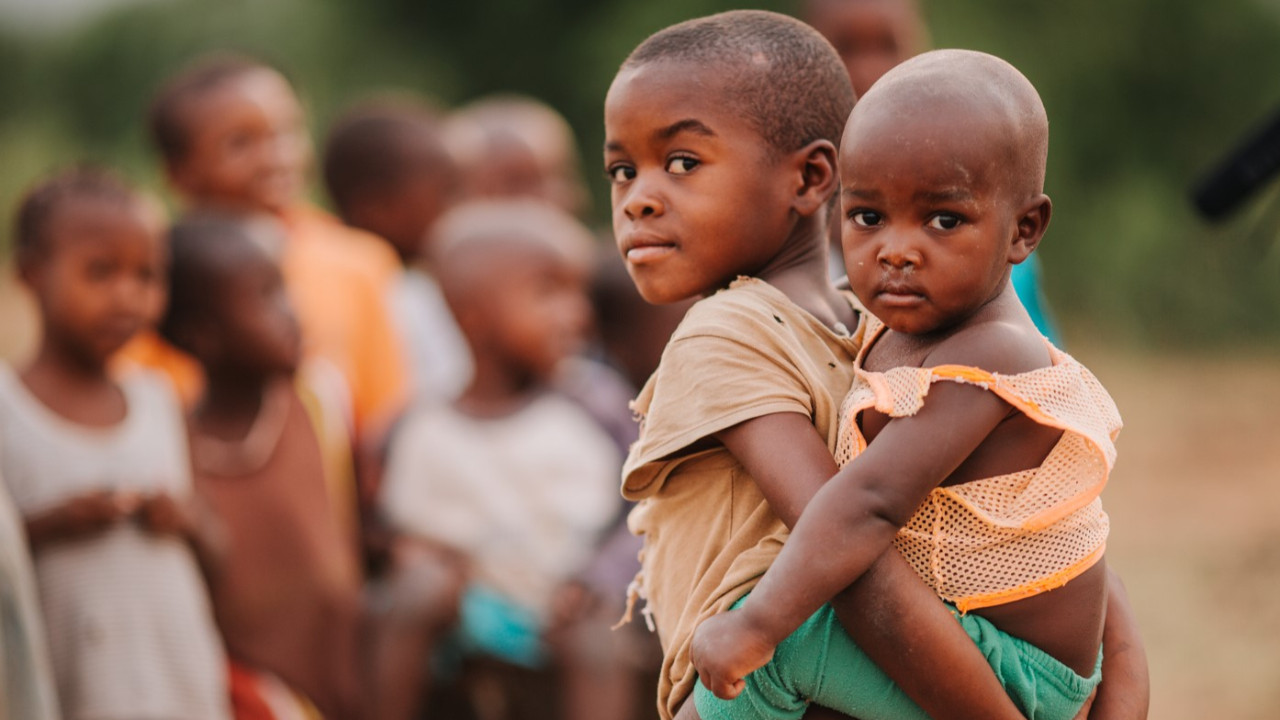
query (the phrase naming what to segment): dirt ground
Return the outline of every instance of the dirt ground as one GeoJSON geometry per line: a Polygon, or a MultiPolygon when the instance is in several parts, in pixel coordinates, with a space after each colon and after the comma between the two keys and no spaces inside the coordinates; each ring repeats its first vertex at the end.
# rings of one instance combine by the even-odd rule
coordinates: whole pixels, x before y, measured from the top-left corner
{"type": "MultiPolygon", "coordinates": [[[[1280,716],[1280,604],[1273,596],[1280,584],[1280,356],[1143,355],[1096,346],[1072,345],[1076,357],[1091,367],[1114,396],[1126,423],[1118,442],[1119,462],[1103,498],[1113,524],[1107,559],[1125,579],[1147,643],[1152,678],[1151,718],[1158,720],[1271,720],[1280,716]]],[[[6,272],[0,282],[0,358],[22,355],[31,345],[34,333],[27,305],[6,272]]]]}
{"type": "Polygon", "coordinates": [[[1280,718],[1280,604],[1272,594],[1280,587],[1280,400],[1280,357],[1202,357],[1114,355],[1092,348],[1076,350],[1077,357],[1090,366],[1112,393],[1126,422],[1118,442],[1119,461],[1103,500],[1113,520],[1107,558],[1126,580],[1146,640],[1152,678],[1151,718],[1162,720],[1225,718],[1244,720],[1280,718]]]}

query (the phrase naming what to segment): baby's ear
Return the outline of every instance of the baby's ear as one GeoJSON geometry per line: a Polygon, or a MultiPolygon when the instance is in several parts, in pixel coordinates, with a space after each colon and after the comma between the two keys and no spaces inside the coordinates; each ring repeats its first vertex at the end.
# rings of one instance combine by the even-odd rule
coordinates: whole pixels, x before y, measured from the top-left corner
{"type": "Polygon", "coordinates": [[[1024,204],[1018,213],[1016,231],[1010,248],[1009,263],[1016,264],[1023,262],[1038,246],[1049,225],[1052,212],[1052,202],[1046,194],[1040,193],[1024,204]]]}
{"type": "Polygon", "coordinates": [[[836,148],[829,140],[821,139],[812,142],[792,154],[793,166],[798,172],[791,177],[799,178],[795,188],[794,206],[798,214],[805,217],[812,216],[823,208],[836,190],[838,183],[836,168],[836,148]]]}

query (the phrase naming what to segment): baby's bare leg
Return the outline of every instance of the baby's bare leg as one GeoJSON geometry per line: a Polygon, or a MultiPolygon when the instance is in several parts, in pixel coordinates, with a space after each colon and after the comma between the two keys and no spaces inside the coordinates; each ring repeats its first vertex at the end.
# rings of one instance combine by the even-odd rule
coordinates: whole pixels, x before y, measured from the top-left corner
{"type": "Polygon", "coordinates": [[[857,645],[931,717],[952,720],[966,718],[981,720],[1022,718],[993,673],[984,656],[932,590],[926,586],[896,550],[891,548],[853,585],[831,601],[838,618],[857,645]]]}

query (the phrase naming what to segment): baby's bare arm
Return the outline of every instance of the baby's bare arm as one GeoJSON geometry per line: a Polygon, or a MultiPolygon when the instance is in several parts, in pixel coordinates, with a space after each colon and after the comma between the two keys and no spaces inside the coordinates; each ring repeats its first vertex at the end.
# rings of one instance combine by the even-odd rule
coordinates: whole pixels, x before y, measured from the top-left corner
{"type": "MultiPolygon", "coordinates": [[[[932,389],[929,402],[914,416],[892,420],[860,456],[823,485],[808,504],[779,555],[741,608],[706,621],[707,630],[695,637],[695,665],[710,689],[732,698],[743,677],[767,662],[774,647],[824,604],[863,575],[890,546],[897,532],[933,488],[956,469],[1009,413],[1007,404],[983,390],[959,385],[938,385],[932,389]]],[[[788,446],[768,437],[777,452],[786,451],[788,446]]]]}
{"type": "MultiPolygon", "coordinates": [[[[979,650],[935,595],[896,552],[890,548],[860,580],[832,601],[841,623],[863,650],[918,704],[934,718],[1022,718],[979,650]]],[[[780,413],[750,420],[720,433],[718,437],[752,475],[778,517],[790,528],[822,485],[838,470],[827,446],[807,417],[794,413],[780,413]]]]}

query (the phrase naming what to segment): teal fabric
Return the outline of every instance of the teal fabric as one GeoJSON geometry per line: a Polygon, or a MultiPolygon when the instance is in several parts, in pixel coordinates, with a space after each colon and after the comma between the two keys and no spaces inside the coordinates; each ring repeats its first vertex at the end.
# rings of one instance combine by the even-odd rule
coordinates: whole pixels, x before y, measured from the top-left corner
{"type": "Polygon", "coordinates": [[[481,586],[472,585],[465,592],[461,601],[459,626],[455,638],[462,654],[487,654],[515,664],[531,668],[541,667],[547,658],[541,637],[543,628],[537,617],[530,611],[500,594],[481,586]]]}
{"type": "Polygon", "coordinates": [[[1037,255],[1033,253],[1025,262],[1012,266],[1011,279],[1017,295],[1039,331],[1057,347],[1062,347],[1060,335],[1049,308],[1047,299],[1040,288],[1041,266],[1037,255]]]}
{"type": "MultiPolygon", "coordinates": [[[[847,636],[829,605],[822,608],[777,647],[773,661],[747,677],[745,690],[732,701],[720,700],[698,682],[693,697],[698,713],[705,720],[765,720],[800,719],[810,702],[866,720],[929,720],[928,716],[889,679],[847,636]]],[[[1081,677],[1040,649],[998,630],[988,621],[973,614],[961,615],[953,609],[953,614],[988,659],[996,675],[1016,705],[1029,720],[1071,720],[1101,680],[1101,654],[1091,678],[1081,677]]]]}

